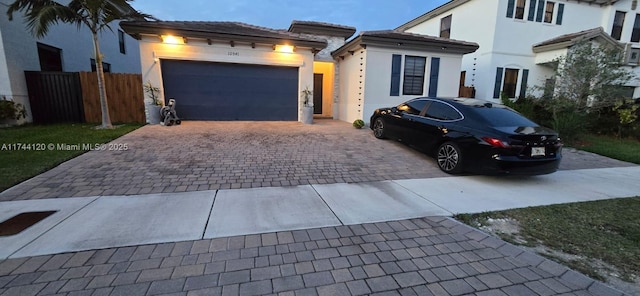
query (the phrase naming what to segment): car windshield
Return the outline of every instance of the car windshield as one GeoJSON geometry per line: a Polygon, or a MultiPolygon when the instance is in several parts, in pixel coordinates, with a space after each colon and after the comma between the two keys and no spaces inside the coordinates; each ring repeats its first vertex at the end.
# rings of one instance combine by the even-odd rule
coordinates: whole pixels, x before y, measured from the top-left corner
{"type": "Polygon", "coordinates": [[[478,108],[473,108],[473,110],[482,118],[487,121],[490,125],[495,127],[516,126],[538,126],[538,125],[525,117],[515,112],[505,108],[498,108],[494,107],[490,108],[484,107],[480,107],[478,108]]]}

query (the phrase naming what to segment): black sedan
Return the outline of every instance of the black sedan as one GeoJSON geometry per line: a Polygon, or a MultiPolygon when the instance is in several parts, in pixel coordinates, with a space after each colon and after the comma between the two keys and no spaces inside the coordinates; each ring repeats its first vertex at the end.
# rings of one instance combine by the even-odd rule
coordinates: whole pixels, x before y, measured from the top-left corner
{"type": "Polygon", "coordinates": [[[438,166],[442,171],[452,174],[467,172],[486,174],[505,174],[536,175],[552,173],[557,170],[561,159],[562,144],[556,132],[535,123],[513,110],[503,105],[477,99],[456,98],[452,99],[436,98],[418,98],[403,103],[396,107],[376,109],[370,119],[370,126],[376,138],[390,138],[398,140],[435,156],[438,166]]]}

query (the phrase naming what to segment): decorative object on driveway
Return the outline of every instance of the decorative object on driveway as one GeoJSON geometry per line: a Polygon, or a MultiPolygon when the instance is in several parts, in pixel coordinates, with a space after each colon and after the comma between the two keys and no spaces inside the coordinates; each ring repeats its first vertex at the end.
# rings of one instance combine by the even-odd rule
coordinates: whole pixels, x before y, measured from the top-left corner
{"type": "Polygon", "coordinates": [[[361,129],[365,125],[364,121],[360,119],[356,119],[353,123],[353,126],[357,129],[361,129]]]}
{"type": "Polygon", "coordinates": [[[535,123],[508,107],[483,100],[458,98],[450,99],[422,97],[411,100],[394,107],[376,109],[371,117],[370,125],[376,139],[393,138],[434,156],[440,169],[446,173],[455,174],[465,172],[472,172],[486,174],[511,174],[536,175],[553,173],[557,170],[562,157],[561,153],[562,145],[558,133],[535,123]]]}
{"type": "Polygon", "coordinates": [[[181,125],[181,121],[178,117],[175,110],[175,100],[174,98],[170,98],[168,104],[161,109],[160,112],[161,120],[161,124],[165,126],[177,125],[181,125]]]}
{"type": "Polygon", "coordinates": [[[160,91],[159,87],[153,86],[149,80],[148,82],[143,85],[144,92],[145,92],[150,100],[147,107],[149,122],[149,124],[160,124],[161,118],[160,110],[163,104],[162,100],[159,99],[160,91]]]}
{"type": "Polygon", "coordinates": [[[308,85],[302,92],[301,90],[301,96],[303,99],[302,118],[302,122],[306,124],[312,124],[313,122],[313,103],[311,99],[313,95],[313,91],[309,89],[308,85]]]}

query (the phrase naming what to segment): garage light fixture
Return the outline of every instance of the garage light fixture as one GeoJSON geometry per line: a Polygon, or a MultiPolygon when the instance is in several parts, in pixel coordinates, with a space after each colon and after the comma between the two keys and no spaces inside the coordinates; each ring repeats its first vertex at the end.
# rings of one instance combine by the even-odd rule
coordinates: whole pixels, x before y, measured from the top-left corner
{"type": "Polygon", "coordinates": [[[290,45],[275,45],[274,48],[274,50],[279,52],[286,53],[291,53],[295,52],[295,47],[290,45]]]}
{"type": "Polygon", "coordinates": [[[161,38],[163,43],[172,44],[185,44],[186,42],[185,38],[171,35],[162,35],[161,38]]]}

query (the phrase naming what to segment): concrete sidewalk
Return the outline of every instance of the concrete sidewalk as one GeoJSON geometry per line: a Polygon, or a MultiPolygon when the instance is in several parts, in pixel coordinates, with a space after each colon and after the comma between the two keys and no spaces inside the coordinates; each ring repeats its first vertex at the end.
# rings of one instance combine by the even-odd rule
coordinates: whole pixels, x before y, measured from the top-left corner
{"type": "Polygon", "coordinates": [[[633,167],[561,171],[551,175],[526,178],[512,178],[471,176],[389,181],[349,184],[332,184],[155,194],[136,196],[105,196],[0,202],[0,221],[27,211],[58,210],[55,214],[19,234],[0,238],[0,295],[366,295],[621,295],[625,294],[558,264],[446,217],[454,214],[640,195],[640,166],[633,167]]]}
{"type": "Polygon", "coordinates": [[[131,196],[111,196],[0,202],[0,222],[27,211],[59,211],[34,226],[16,235],[0,238],[0,259],[24,257],[99,249],[264,233],[399,220],[432,216],[450,216],[457,213],[470,213],[542,205],[636,196],[640,195],[640,166],[632,167],[562,171],[549,175],[527,178],[471,176],[373,182],[349,184],[345,183],[333,184],[239,189],[131,196]]]}

